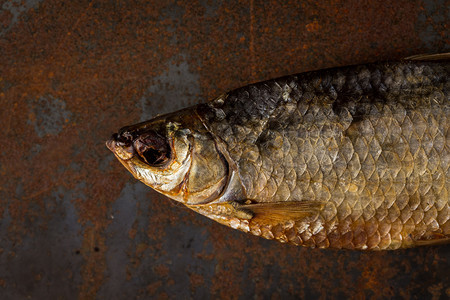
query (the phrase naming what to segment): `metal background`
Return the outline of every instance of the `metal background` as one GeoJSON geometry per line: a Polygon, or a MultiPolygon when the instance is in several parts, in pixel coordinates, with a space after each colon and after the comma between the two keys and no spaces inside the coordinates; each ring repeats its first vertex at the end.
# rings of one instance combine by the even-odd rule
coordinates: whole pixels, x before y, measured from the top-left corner
{"type": "Polygon", "coordinates": [[[279,76],[321,68],[399,58],[419,53],[449,51],[449,5],[445,0],[398,1],[268,1],[65,1],[14,0],[0,2],[0,299],[60,299],[205,298],[255,299],[318,298],[391,298],[442,299],[450,297],[449,246],[371,253],[346,251],[306,249],[264,240],[221,226],[157,194],[132,178],[104,145],[105,140],[119,128],[170,111],[210,99],[226,91],[249,83],[279,76]]]}

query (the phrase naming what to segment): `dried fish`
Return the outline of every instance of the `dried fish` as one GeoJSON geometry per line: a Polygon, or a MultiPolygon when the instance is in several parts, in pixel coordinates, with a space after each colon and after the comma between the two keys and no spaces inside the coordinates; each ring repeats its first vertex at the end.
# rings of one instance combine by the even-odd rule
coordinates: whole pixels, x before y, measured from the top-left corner
{"type": "Polygon", "coordinates": [[[335,68],[299,74],[249,85],[232,91],[210,102],[158,117],[146,122],[123,128],[108,141],[107,145],[123,165],[139,180],[161,193],[222,224],[266,238],[311,247],[380,250],[448,243],[450,235],[450,216],[449,201],[450,181],[449,123],[450,107],[449,54],[416,56],[400,61],[335,68]]]}

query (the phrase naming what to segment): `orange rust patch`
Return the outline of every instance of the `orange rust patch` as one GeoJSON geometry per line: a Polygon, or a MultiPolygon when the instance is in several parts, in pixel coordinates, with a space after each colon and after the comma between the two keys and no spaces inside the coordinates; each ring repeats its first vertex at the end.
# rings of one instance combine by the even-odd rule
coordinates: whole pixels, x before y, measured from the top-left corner
{"type": "MultiPolygon", "coordinates": [[[[366,253],[343,251],[319,251],[280,244],[231,230],[195,214],[152,192],[137,203],[121,203],[120,211],[132,225],[132,229],[124,228],[126,238],[117,240],[118,233],[106,231],[119,220],[108,217],[116,213],[112,209],[127,182],[135,182],[104,146],[104,141],[121,126],[139,121],[142,113],[139,102],[158,76],[164,74],[171,64],[187,63],[190,72],[198,73],[199,103],[211,99],[229,90],[249,83],[308,70],[380,60],[396,59],[420,53],[448,50],[449,38],[444,6],[438,1],[397,1],[386,5],[365,1],[252,1],[251,10],[247,1],[155,1],[140,4],[127,1],[41,1],[32,9],[20,13],[15,24],[5,32],[12,20],[12,14],[4,9],[0,14],[0,79],[0,123],[2,130],[2,146],[0,150],[0,172],[2,179],[0,194],[1,265],[0,278],[1,293],[23,298],[48,298],[48,290],[53,298],[111,298],[101,292],[103,286],[116,286],[118,298],[140,297],[181,298],[201,279],[188,279],[187,287],[177,286],[186,266],[166,264],[169,271],[150,273],[153,265],[171,255],[200,259],[195,273],[203,277],[204,283],[195,289],[213,297],[269,298],[277,293],[282,298],[358,297],[363,298],[410,297],[429,298],[441,282],[450,282],[448,271],[449,246],[380,253],[366,253]],[[63,100],[73,116],[58,134],[40,138],[28,122],[34,100],[46,95],[63,100]],[[184,248],[172,248],[175,240],[164,230],[177,224],[194,225],[207,229],[210,246],[199,244],[194,230],[191,252],[184,248]],[[65,226],[69,229],[80,226],[74,237],[55,231],[65,226]],[[43,274],[42,279],[35,281],[34,274],[43,274]],[[124,254],[124,260],[117,259],[116,253],[124,254]],[[44,259],[49,252],[53,255],[51,260],[44,259]],[[20,272],[34,267],[34,272],[20,272]]],[[[162,107],[171,106],[184,100],[164,95],[160,98],[151,97],[162,107]]],[[[439,293],[449,295],[449,289],[444,285],[439,293]]]]}

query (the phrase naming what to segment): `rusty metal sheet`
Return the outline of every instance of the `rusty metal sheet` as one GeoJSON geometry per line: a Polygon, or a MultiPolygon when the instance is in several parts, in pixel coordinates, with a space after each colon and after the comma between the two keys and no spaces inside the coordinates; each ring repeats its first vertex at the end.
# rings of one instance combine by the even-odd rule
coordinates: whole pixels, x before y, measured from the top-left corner
{"type": "Polygon", "coordinates": [[[228,229],[179,206],[132,179],[104,145],[104,141],[118,128],[158,114],[208,100],[228,90],[253,82],[287,74],[328,67],[399,58],[419,53],[449,51],[449,6],[445,1],[437,0],[387,2],[383,1],[223,1],[207,0],[185,1],[111,1],[12,0],[0,2],[0,119],[2,143],[0,153],[0,298],[5,299],[80,299],[179,298],[183,296],[194,298],[266,299],[309,298],[450,298],[449,246],[372,253],[308,249],[275,243],[228,229]]]}

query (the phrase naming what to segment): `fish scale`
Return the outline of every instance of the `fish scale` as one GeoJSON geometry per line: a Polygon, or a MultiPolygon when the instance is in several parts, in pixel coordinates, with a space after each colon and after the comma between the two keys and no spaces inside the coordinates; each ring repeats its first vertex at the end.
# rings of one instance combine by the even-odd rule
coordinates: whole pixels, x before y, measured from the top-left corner
{"type": "Polygon", "coordinates": [[[227,93],[208,103],[198,105],[119,130],[107,143],[117,158],[135,177],[159,192],[220,223],[262,237],[309,247],[384,250],[450,242],[450,211],[449,207],[450,163],[449,113],[450,109],[449,54],[413,57],[409,60],[343,67],[303,73],[249,85],[227,93]]]}
{"type": "Polygon", "coordinates": [[[436,62],[412,62],[408,63],[390,63],[334,69],[320,72],[312,72],[265,82],[236,90],[202,108],[202,117],[213,134],[221,138],[238,167],[247,198],[259,203],[274,201],[318,201],[327,203],[323,209],[305,220],[275,224],[261,224],[252,220],[233,220],[233,227],[267,238],[306,246],[360,249],[393,249],[412,246],[415,240],[430,239],[434,234],[450,235],[448,192],[449,188],[449,140],[448,135],[449,95],[448,68],[436,62]],[[222,119],[216,119],[211,111],[221,111],[222,119]]]}

